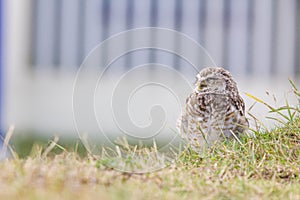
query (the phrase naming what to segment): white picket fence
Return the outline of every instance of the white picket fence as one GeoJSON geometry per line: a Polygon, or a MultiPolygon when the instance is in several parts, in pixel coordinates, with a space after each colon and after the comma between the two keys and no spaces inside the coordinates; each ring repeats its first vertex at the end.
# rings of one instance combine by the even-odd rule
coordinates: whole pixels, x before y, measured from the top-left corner
{"type": "MultiPolygon", "coordinates": [[[[74,134],[74,128],[71,97],[73,84],[76,73],[83,60],[95,46],[109,37],[129,29],[147,27],[159,27],[176,30],[185,34],[203,46],[209,53],[217,65],[229,69],[237,79],[242,90],[263,96],[266,89],[277,95],[285,96],[282,91],[288,91],[288,77],[295,77],[300,71],[299,61],[300,49],[300,20],[299,13],[300,3],[296,0],[266,0],[262,1],[254,0],[165,0],[161,1],[153,0],[35,0],[28,1],[6,0],[7,28],[7,45],[5,105],[4,125],[8,127],[12,122],[16,124],[17,132],[28,131],[50,133],[69,133],[74,134]]],[[[121,74],[138,65],[153,62],[173,67],[180,72],[185,70],[186,63],[169,53],[149,49],[144,51],[136,52],[118,61],[119,70],[115,74],[121,74]]],[[[94,132],[96,127],[86,118],[86,131],[94,132]]],[[[189,79],[191,84],[195,79],[189,79]]],[[[88,85],[89,77],[85,80],[88,85]]],[[[248,99],[248,106],[252,101],[248,99]]],[[[184,98],[179,100],[184,103],[184,98]]],[[[152,98],[147,95],[146,99],[152,98]]],[[[95,72],[100,69],[95,68],[95,72]]],[[[256,110],[260,112],[260,107],[256,110]]],[[[113,76],[110,81],[114,80],[113,76]]]]}

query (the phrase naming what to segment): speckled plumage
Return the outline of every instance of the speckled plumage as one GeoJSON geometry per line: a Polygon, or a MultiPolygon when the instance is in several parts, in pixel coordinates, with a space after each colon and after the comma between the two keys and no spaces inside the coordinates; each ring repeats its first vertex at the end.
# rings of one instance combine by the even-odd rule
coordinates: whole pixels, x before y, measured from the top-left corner
{"type": "Polygon", "coordinates": [[[178,127],[182,135],[187,138],[191,146],[198,151],[216,142],[221,141],[225,138],[232,138],[234,133],[237,136],[245,132],[249,125],[245,115],[245,107],[243,99],[240,96],[238,91],[236,82],[233,79],[230,73],[222,68],[205,68],[197,75],[197,79],[193,93],[187,98],[185,108],[178,122],[178,127]]]}

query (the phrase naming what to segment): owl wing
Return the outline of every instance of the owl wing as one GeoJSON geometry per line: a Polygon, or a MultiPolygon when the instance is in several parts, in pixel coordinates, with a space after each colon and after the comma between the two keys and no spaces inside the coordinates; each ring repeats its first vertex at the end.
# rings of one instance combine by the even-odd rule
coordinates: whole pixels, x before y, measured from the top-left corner
{"type": "Polygon", "coordinates": [[[186,98],[186,102],[185,107],[182,111],[182,113],[178,119],[176,124],[177,128],[183,137],[184,136],[188,133],[188,127],[190,115],[189,111],[190,109],[191,100],[193,97],[192,93],[191,95],[186,98]]]}
{"type": "Polygon", "coordinates": [[[243,99],[238,95],[234,98],[230,98],[230,107],[227,112],[225,122],[225,126],[226,130],[225,131],[223,131],[227,133],[225,134],[227,137],[231,137],[233,132],[237,135],[244,132],[248,127],[249,125],[248,121],[245,116],[245,105],[243,99]]]}

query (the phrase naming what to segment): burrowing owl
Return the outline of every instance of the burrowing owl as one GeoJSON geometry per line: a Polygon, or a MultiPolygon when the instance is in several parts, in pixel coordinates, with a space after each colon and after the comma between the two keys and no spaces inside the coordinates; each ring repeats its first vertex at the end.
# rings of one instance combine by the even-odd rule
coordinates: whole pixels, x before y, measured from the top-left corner
{"type": "Polygon", "coordinates": [[[245,106],[243,100],[240,96],[238,91],[236,82],[233,79],[230,73],[222,68],[204,68],[196,77],[197,79],[195,84],[195,88],[193,92],[186,100],[186,105],[182,115],[179,120],[178,127],[181,133],[190,143],[191,147],[198,151],[216,142],[221,141],[225,138],[230,138],[245,132],[249,125],[245,115],[245,106]]]}

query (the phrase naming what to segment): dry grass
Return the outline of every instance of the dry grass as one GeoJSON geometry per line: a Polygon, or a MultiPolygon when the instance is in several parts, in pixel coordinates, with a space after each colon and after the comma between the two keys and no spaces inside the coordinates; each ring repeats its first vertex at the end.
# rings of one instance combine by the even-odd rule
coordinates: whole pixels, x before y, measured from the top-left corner
{"type": "Polygon", "coordinates": [[[54,156],[44,156],[42,149],[37,149],[36,154],[25,159],[10,159],[0,163],[0,199],[121,199],[197,199],[201,198],[208,199],[239,199],[243,198],[252,199],[300,199],[300,153],[299,140],[300,120],[296,120],[294,124],[289,124],[289,127],[280,128],[268,133],[261,134],[254,138],[243,138],[242,145],[234,141],[221,144],[211,149],[201,157],[191,150],[184,152],[175,164],[158,171],[150,173],[138,174],[119,172],[108,167],[98,160],[92,157],[81,158],[75,153],[67,152],[54,156]]]}
{"type": "MultiPolygon", "coordinates": [[[[142,174],[121,172],[111,168],[119,168],[124,165],[126,170],[136,170],[145,167],[149,162],[164,165],[164,160],[157,152],[155,145],[151,149],[144,148],[130,147],[126,142],[119,146],[115,151],[111,150],[117,156],[111,157],[107,150],[99,157],[92,155],[81,157],[76,153],[66,151],[64,147],[58,146],[64,153],[49,156],[52,149],[57,146],[57,138],[46,147],[36,146],[32,154],[28,157],[11,159],[5,160],[0,163],[0,199],[141,199],[300,199],[300,128],[299,107],[292,107],[288,104],[278,109],[270,108],[271,112],[277,113],[280,117],[275,119],[283,125],[272,130],[268,130],[257,127],[253,132],[255,137],[243,137],[236,141],[227,141],[217,145],[200,155],[194,152],[189,148],[180,155],[176,162],[160,170],[142,174]]],[[[295,93],[300,99],[299,91],[294,87],[295,93]]],[[[259,99],[255,99],[259,102],[265,103],[259,99]]]]}
{"type": "Polygon", "coordinates": [[[250,199],[300,199],[300,180],[299,176],[300,170],[300,151],[299,140],[300,120],[297,120],[285,127],[276,129],[270,132],[257,134],[256,138],[241,138],[242,145],[235,141],[223,143],[211,149],[201,156],[190,150],[183,153],[175,164],[155,172],[142,174],[122,173],[107,167],[107,163],[90,156],[84,158],[80,157],[75,153],[67,152],[54,156],[45,155],[46,150],[37,147],[34,155],[24,159],[10,159],[0,163],[0,199],[73,199],[151,199],[155,198],[164,199],[197,199],[201,198],[210,199],[240,199],[246,197],[250,199]]]}

